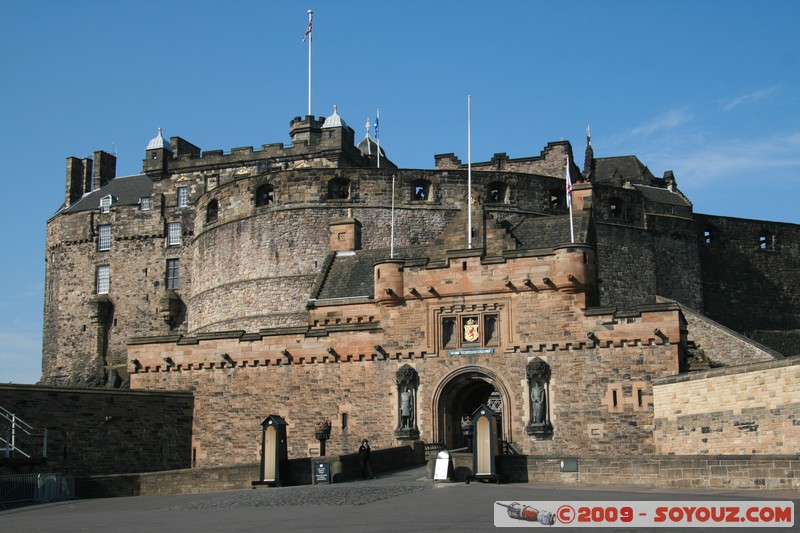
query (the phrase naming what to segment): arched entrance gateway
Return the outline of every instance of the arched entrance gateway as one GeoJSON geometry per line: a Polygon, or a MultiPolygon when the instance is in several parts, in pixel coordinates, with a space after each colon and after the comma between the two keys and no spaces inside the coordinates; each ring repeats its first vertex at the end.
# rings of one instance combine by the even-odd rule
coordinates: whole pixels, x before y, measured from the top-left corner
{"type": "Polygon", "coordinates": [[[447,450],[455,450],[468,447],[468,440],[463,431],[462,424],[464,417],[469,417],[482,405],[488,406],[497,414],[498,424],[498,431],[503,441],[511,442],[510,424],[506,420],[503,409],[510,404],[508,391],[495,373],[487,369],[475,366],[461,368],[446,377],[436,389],[433,400],[436,417],[434,421],[435,441],[443,444],[447,450]]]}

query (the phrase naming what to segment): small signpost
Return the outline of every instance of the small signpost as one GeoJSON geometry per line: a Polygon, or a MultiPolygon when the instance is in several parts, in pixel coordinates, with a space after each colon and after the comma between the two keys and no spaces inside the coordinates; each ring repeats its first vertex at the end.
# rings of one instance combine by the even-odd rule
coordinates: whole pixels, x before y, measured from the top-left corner
{"type": "Polygon", "coordinates": [[[437,454],[437,458],[435,464],[434,481],[447,481],[450,465],[450,455],[445,449],[437,454]]]}
{"type": "Polygon", "coordinates": [[[313,484],[327,483],[331,483],[330,466],[330,462],[316,460],[313,464],[313,484]]]}

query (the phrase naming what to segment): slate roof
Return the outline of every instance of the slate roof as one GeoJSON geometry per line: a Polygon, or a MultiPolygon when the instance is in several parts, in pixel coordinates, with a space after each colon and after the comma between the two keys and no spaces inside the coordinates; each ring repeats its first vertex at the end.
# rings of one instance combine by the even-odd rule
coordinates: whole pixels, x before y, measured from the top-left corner
{"type": "MultiPolygon", "coordinates": [[[[570,224],[568,215],[561,216],[530,218],[526,218],[516,226],[511,228],[512,233],[519,241],[524,249],[552,248],[570,242],[571,238],[570,233],[570,224]]],[[[576,236],[580,234],[577,223],[575,229],[576,236]]],[[[573,225],[578,221],[578,217],[573,217],[573,225]]]]}
{"type": "Polygon", "coordinates": [[[599,158],[595,159],[594,175],[597,182],[607,182],[619,185],[629,180],[635,183],[643,183],[649,185],[654,177],[648,168],[635,156],[621,156],[613,157],[599,158]]]}
{"type": "MultiPolygon", "coordinates": [[[[375,263],[390,258],[390,249],[370,249],[368,250],[358,250],[353,254],[337,254],[329,268],[323,285],[316,299],[325,299],[366,296],[373,297],[374,291],[373,267],[375,263]]],[[[426,258],[430,253],[427,247],[395,248],[394,259],[426,258]]]]}
{"type": "MultiPolygon", "coordinates": [[[[315,299],[321,300],[343,298],[367,297],[372,298],[374,294],[374,275],[373,268],[375,263],[388,259],[390,255],[390,249],[362,249],[352,253],[337,254],[326,272],[321,273],[325,278],[315,299]]],[[[520,242],[523,249],[534,249],[551,248],[570,243],[570,224],[568,215],[561,216],[530,218],[509,229],[520,242]]],[[[420,259],[421,264],[425,264],[440,247],[432,246],[395,248],[394,259],[420,259]]],[[[588,231],[589,216],[575,216],[573,218],[576,242],[585,242],[588,231]]]]}
{"type": "Polygon", "coordinates": [[[664,204],[689,207],[691,204],[686,198],[679,194],[668,189],[641,185],[635,185],[636,189],[640,191],[646,199],[652,202],[664,204]]]}
{"type": "Polygon", "coordinates": [[[79,200],[70,206],[59,211],[59,213],[70,213],[90,211],[99,208],[100,198],[111,194],[115,199],[113,205],[138,205],[140,198],[150,196],[153,190],[153,182],[147,175],[135,175],[131,176],[114,178],[103,187],[84,196],[79,200]]]}

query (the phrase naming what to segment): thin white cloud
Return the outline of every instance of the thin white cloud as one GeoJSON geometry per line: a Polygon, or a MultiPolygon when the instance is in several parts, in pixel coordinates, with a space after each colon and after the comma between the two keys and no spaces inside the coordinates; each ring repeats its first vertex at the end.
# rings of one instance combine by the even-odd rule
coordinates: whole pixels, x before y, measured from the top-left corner
{"type": "Polygon", "coordinates": [[[743,105],[757,102],[770,95],[778,91],[781,87],[777,85],[745,94],[744,94],[722,103],[722,109],[725,111],[729,111],[743,105]]]}
{"type": "Polygon", "coordinates": [[[692,119],[691,114],[684,108],[679,108],[670,110],[662,114],[657,116],[648,122],[632,129],[612,136],[607,141],[609,145],[620,144],[630,139],[649,137],[655,134],[670,130],[687,123],[692,119]]]}
{"type": "Polygon", "coordinates": [[[660,153],[657,157],[675,171],[680,186],[703,187],[717,182],[723,183],[746,179],[758,178],[764,175],[765,171],[777,169],[795,169],[794,172],[800,172],[800,132],[788,135],[766,138],[729,140],[693,150],[684,144],[685,150],[677,146],[660,153]]]}

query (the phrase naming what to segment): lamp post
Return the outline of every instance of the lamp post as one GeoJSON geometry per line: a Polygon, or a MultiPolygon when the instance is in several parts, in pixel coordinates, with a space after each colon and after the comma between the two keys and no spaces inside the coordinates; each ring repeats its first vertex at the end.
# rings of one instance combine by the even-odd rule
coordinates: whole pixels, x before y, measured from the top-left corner
{"type": "Polygon", "coordinates": [[[317,422],[316,426],[315,437],[320,443],[320,456],[325,456],[326,454],[325,445],[326,447],[326,441],[330,438],[331,428],[331,420],[317,422]]]}

